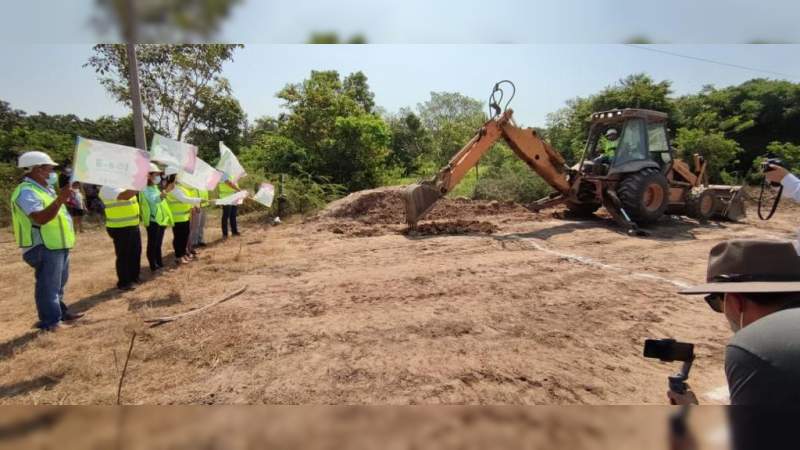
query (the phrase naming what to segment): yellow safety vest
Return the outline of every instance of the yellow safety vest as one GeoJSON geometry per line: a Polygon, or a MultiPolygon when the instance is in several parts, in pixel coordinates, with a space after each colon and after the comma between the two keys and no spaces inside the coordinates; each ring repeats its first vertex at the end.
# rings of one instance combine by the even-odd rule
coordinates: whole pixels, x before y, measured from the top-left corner
{"type": "Polygon", "coordinates": [[[31,219],[17,206],[17,200],[23,188],[31,189],[42,201],[46,209],[56,199],[53,195],[36,184],[24,180],[13,192],[11,198],[13,231],[17,244],[21,247],[31,247],[33,243],[32,228],[39,228],[43,243],[47,249],[54,250],[69,249],[73,247],[75,242],[75,234],[65,206],[61,204],[58,214],[51,220],[43,225],[34,225],[31,219]]]}
{"type": "MultiPolygon", "coordinates": [[[[151,216],[155,216],[155,221],[158,225],[168,227],[174,225],[174,222],[171,211],[165,199],[160,200],[156,207],[155,215],[152,212],[144,191],[139,194],[139,200],[141,212],[141,220],[145,227],[149,226],[151,220],[151,216]]],[[[145,190],[154,190],[160,194],[158,187],[154,186],[148,186],[145,190]]]]}
{"type": "Polygon", "coordinates": [[[209,206],[209,194],[208,190],[200,189],[202,190],[198,190],[199,196],[201,199],[201,207],[205,207],[209,206]]]}
{"type": "MultiPolygon", "coordinates": [[[[167,203],[172,214],[174,223],[182,223],[190,220],[190,212],[192,208],[191,204],[182,202],[175,197],[171,191],[167,197],[167,203]]],[[[189,188],[185,187],[182,185],[177,185],[174,189],[180,189],[186,197],[190,197],[192,196],[189,188]]]]}
{"type": "Polygon", "coordinates": [[[137,195],[127,200],[108,200],[101,198],[102,203],[103,201],[107,228],[121,228],[125,227],[138,226],[140,222],[140,208],[137,195]]]}
{"type": "MultiPolygon", "coordinates": [[[[236,193],[237,191],[229,186],[226,182],[223,181],[218,184],[219,198],[223,198],[227,197],[236,193]]],[[[237,183],[232,183],[235,184],[233,185],[238,187],[237,183]]]]}

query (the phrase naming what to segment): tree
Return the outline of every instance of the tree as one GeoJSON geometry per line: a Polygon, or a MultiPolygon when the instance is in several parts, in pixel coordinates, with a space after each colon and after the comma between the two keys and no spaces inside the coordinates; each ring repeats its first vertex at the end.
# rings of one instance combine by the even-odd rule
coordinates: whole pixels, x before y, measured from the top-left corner
{"type": "Polygon", "coordinates": [[[736,140],[744,150],[736,168],[743,171],[748,169],[773,141],[800,144],[800,128],[796,126],[800,121],[800,83],[792,83],[788,81],[753,79],[739,85],[718,89],[708,85],[700,93],[682,97],[675,102],[685,126],[724,133],[726,137],[736,140]]]}
{"type": "Polygon", "coordinates": [[[432,139],[432,153],[429,157],[437,167],[447,162],[457,151],[461,149],[483,124],[487,118],[483,110],[483,103],[459,93],[441,92],[431,92],[431,98],[427,102],[418,105],[419,116],[426,129],[430,132],[432,139]]]}
{"type": "MultiPolygon", "coordinates": [[[[203,119],[204,104],[211,104],[231,95],[230,84],[221,74],[223,63],[232,60],[234,51],[242,45],[210,44],[206,45],[137,45],[144,118],[150,128],[157,132],[166,134],[180,140],[203,119]]],[[[119,44],[101,44],[94,47],[94,54],[84,66],[90,66],[95,70],[101,83],[116,100],[130,107],[130,94],[127,81],[128,65],[124,46],[119,44]]]]}
{"type": "Polygon", "coordinates": [[[367,40],[366,36],[362,34],[357,34],[353,35],[346,41],[342,41],[337,32],[329,31],[325,32],[313,32],[307,42],[309,44],[366,44],[367,40]]]}
{"type": "Polygon", "coordinates": [[[420,168],[423,156],[430,153],[432,146],[432,139],[430,134],[416,114],[407,108],[402,108],[396,115],[386,118],[391,131],[391,152],[390,159],[394,165],[403,168],[403,175],[412,175],[420,168]]]}
{"type": "Polygon", "coordinates": [[[342,81],[337,71],[312,71],[310,77],[301,83],[289,84],[276,95],[285,102],[283,106],[289,111],[279,122],[278,134],[292,141],[297,148],[303,149],[306,155],[304,171],[328,182],[344,185],[351,190],[378,186],[386,166],[389,152],[390,136],[389,128],[381,118],[371,112],[374,106],[373,95],[369,88],[366,76],[359,72],[350,75],[342,81]]]}
{"type": "Polygon", "coordinates": [[[197,120],[200,125],[191,130],[187,135],[189,141],[198,147],[200,158],[210,163],[215,163],[219,155],[219,141],[224,141],[233,151],[237,151],[244,143],[244,129],[246,125],[246,115],[237,100],[231,96],[217,96],[204,102],[198,113],[197,120]]]}
{"type": "Polygon", "coordinates": [[[129,16],[126,1],[135,1],[134,21],[138,26],[137,34],[139,38],[137,42],[191,42],[197,38],[208,39],[218,31],[223,20],[227,18],[234,7],[243,0],[169,0],[149,1],[127,0],[95,0],[97,7],[91,21],[97,30],[105,32],[126,22],[129,16]]]}
{"type": "Polygon", "coordinates": [[[698,153],[707,161],[709,166],[708,173],[711,179],[717,182],[722,181],[720,175],[725,168],[738,157],[741,152],[741,148],[736,141],[726,138],[724,134],[720,132],[709,132],[697,129],[682,128],[678,130],[674,143],[678,150],[678,156],[687,161],[691,161],[693,154],[698,153]]]}

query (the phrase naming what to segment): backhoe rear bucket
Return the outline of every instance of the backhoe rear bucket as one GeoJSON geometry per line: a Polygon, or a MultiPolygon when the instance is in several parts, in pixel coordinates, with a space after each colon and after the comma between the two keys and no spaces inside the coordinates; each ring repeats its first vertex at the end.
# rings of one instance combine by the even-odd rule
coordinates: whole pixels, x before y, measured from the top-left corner
{"type": "Polygon", "coordinates": [[[743,219],[746,215],[744,199],[744,193],[741,186],[713,185],[707,188],[712,191],[715,197],[715,205],[714,216],[733,221],[737,221],[743,219]]]}
{"type": "Polygon", "coordinates": [[[432,208],[436,201],[442,197],[442,193],[431,182],[421,182],[421,183],[409,185],[403,192],[403,196],[406,212],[406,221],[409,225],[414,226],[420,218],[432,208]]]}

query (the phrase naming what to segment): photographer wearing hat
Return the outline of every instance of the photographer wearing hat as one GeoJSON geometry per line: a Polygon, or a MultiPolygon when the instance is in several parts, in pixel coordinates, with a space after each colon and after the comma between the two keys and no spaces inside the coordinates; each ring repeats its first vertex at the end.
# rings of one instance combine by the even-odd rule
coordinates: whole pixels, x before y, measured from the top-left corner
{"type": "MultiPolygon", "coordinates": [[[[735,334],[726,347],[725,368],[732,405],[800,407],[800,307],[800,259],[795,245],[791,241],[733,240],[717,244],[710,252],[707,274],[707,283],[681,291],[680,294],[706,294],[705,299],[714,312],[723,313],[735,334]]],[[[697,403],[691,391],[684,395],[668,392],[669,398],[677,404],[697,403]]]]}

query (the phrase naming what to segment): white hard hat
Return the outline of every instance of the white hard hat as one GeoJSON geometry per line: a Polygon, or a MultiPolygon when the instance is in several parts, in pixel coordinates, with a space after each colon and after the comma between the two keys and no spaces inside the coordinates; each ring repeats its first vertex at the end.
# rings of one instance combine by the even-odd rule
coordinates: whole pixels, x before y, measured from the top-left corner
{"type": "Polygon", "coordinates": [[[178,174],[179,169],[177,167],[171,166],[167,166],[164,172],[165,175],[168,176],[174,175],[178,174]]]}
{"type": "Polygon", "coordinates": [[[155,164],[151,162],[150,165],[149,173],[158,173],[162,172],[162,169],[161,169],[155,164]]]}
{"type": "Polygon", "coordinates": [[[29,168],[42,165],[58,166],[58,164],[53,161],[50,156],[43,152],[39,151],[30,151],[25,153],[24,153],[19,157],[18,164],[18,168],[29,168]]]}

